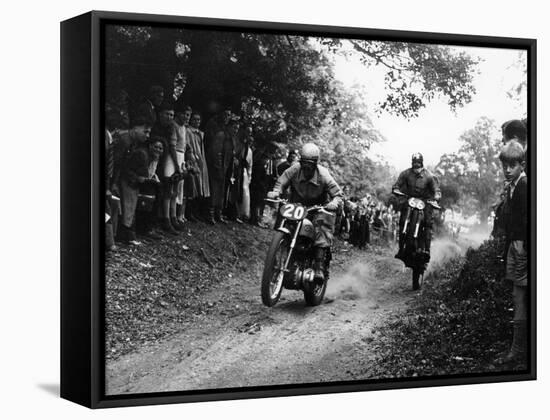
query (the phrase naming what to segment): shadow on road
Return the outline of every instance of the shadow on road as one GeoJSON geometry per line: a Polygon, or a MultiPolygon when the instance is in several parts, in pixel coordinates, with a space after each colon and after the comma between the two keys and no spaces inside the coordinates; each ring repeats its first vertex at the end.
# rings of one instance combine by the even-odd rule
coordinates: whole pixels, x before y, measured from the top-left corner
{"type": "Polygon", "coordinates": [[[300,300],[290,301],[282,303],[278,303],[276,307],[278,309],[285,312],[294,314],[299,315],[303,315],[308,313],[314,310],[316,308],[307,306],[306,305],[303,299],[300,300]]]}

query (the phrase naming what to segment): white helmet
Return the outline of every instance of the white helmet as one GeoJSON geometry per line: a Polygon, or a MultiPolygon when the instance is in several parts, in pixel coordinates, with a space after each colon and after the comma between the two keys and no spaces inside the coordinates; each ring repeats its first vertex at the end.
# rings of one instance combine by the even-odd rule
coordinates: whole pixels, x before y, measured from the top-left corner
{"type": "Polygon", "coordinates": [[[307,143],[303,145],[301,150],[300,155],[301,160],[306,160],[311,161],[318,162],[320,157],[320,151],[318,147],[313,143],[307,143]]]}

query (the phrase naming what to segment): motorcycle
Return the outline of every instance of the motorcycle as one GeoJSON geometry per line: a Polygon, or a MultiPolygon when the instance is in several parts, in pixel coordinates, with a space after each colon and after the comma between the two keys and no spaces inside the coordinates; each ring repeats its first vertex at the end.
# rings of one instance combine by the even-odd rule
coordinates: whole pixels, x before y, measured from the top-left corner
{"type": "Polygon", "coordinates": [[[414,197],[410,197],[399,191],[396,190],[392,192],[396,195],[407,199],[407,203],[405,219],[401,233],[404,239],[400,240],[401,252],[401,259],[407,267],[412,268],[412,286],[413,290],[417,290],[421,288],[426,268],[429,261],[429,250],[426,250],[425,235],[424,210],[428,204],[439,211],[440,207],[434,200],[425,200],[414,197]]]}
{"type": "Polygon", "coordinates": [[[294,290],[302,290],[307,305],[316,306],[320,304],[325,294],[329,275],[329,266],[331,258],[331,252],[329,248],[325,253],[324,272],[324,280],[320,282],[314,278],[314,251],[315,229],[313,223],[306,217],[316,212],[323,212],[333,215],[319,205],[308,207],[295,203],[291,203],[284,199],[266,199],[266,201],[275,204],[280,204],[279,213],[275,227],[275,231],[266,257],[261,284],[261,296],[263,304],[269,307],[273,306],[278,302],[283,288],[294,290]]]}

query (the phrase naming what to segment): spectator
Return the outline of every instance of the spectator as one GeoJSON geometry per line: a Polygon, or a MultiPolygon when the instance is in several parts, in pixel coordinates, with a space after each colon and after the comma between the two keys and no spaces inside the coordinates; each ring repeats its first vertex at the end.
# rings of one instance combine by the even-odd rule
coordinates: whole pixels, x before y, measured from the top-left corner
{"type": "Polygon", "coordinates": [[[111,206],[112,194],[112,182],[114,170],[114,163],[113,148],[112,146],[113,140],[110,132],[106,127],[105,132],[105,206],[105,215],[106,219],[105,226],[105,240],[106,250],[109,251],[116,249],[114,241],[114,231],[113,227],[111,206]]]}
{"type": "Polygon", "coordinates": [[[147,177],[145,181],[139,185],[138,205],[136,211],[136,232],[151,239],[160,239],[163,237],[154,231],[154,204],[160,192],[160,181],[157,174],[158,163],[164,151],[163,142],[161,138],[152,138],[147,142],[147,146],[139,149],[141,155],[136,157],[142,166],[139,170],[145,172],[143,167],[147,166],[147,177]]]}
{"type": "Polygon", "coordinates": [[[130,121],[128,109],[129,103],[129,95],[125,90],[119,89],[114,92],[107,92],[107,100],[105,106],[106,113],[110,121],[109,128],[111,134],[118,130],[128,130],[130,121]]]}
{"type": "Polygon", "coordinates": [[[199,129],[201,122],[201,115],[197,112],[193,112],[191,116],[190,125],[188,129],[188,138],[186,155],[188,164],[187,167],[189,172],[186,181],[186,187],[185,192],[187,200],[187,218],[192,221],[197,221],[200,219],[199,215],[201,207],[206,209],[206,206],[201,206],[210,196],[209,176],[204,147],[204,133],[199,129]]]}
{"type": "Polygon", "coordinates": [[[113,172],[113,184],[117,185],[120,178],[120,173],[125,163],[125,161],[137,146],[141,145],[150,137],[152,122],[147,116],[136,116],[131,122],[129,130],[116,132],[113,136],[113,159],[114,163],[113,172]]]}
{"type": "MultiPolygon", "coordinates": [[[[502,124],[501,128],[502,132],[502,141],[505,145],[510,141],[514,140],[520,143],[524,149],[525,153],[525,161],[527,161],[527,129],[525,123],[520,120],[509,120],[502,124]]],[[[506,242],[503,240],[504,232],[504,228],[502,224],[503,220],[502,214],[504,209],[503,209],[506,193],[506,189],[507,181],[504,182],[504,187],[496,203],[494,203],[492,207],[495,213],[495,221],[494,221],[492,234],[495,239],[503,244],[506,242]]],[[[506,253],[506,249],[502,249],[502,258],[504,258],[506,253]]],[[[526,162],[525,167],[528,166],[526,162]]]]}
{"type": "Polygon", "coordinates": [[[511,120],[502,124],[501,128],[502,132],[502,142],[505,144],[512,140],[515,140],[519,142],[526,151],[527,149],[527,128],[524,123],[520,120],[511,120]]]}
{"type": "Polygon", "coordinates": [[[265,227],[263,221],[265,206],[265,198],[277,179],[276,170],[274,166],[272,157],[265,148],[258,148],[253,153],[253,168],[250,188],[251,200],[251,212],[250,223],[256,226],[265,227]]]}
{"type": "Polygon", "coordinates": [[[238,119],[234,118],[228,123],[224,134],[225,138],[224,142],[225,154],[227,161],[227,168],[225,184],[225,196],[224,207],[230,219],[239,223],[243,222],[238,216],[238,205],[242,199],[243,167],[243,157],[244,143],[239,139],[237,135],[239,131],[240,124],[238,119]]]}
{"type": "MultiPolygon", "coordinates": [[[[120,196],[120,203],[122,211],[122,219],[124,219],[124,197],[122,193],[121,182],[121,176],[130,156],[136,148],[144,144],[150,136],[151,128],[151,121],[146,117],[137,117],[132,120],[128,131],[120,132],[113,136],[112,151],[113,166],[112,173],[111,192],[116,196],[120,196]]],[[[125,228],[117,221],[118,217],[113,218],[113,233],[115,237],[119,236],[128,243],[128,236],[126,231],[129,226],[127,222],[125,228]]]]}
{"type": "Polygon", "coordinates": [[[365,249],[366,245],[370,243],[370,234],[369,223],[367,215],[366,208],[362,206],[358,206],[359,212],[358,210],[359,218],[357,226],[358,231],[357,236],[357,246],[361,249],[365,249]]]}
{"type": "Polygon", "coordinates": [[[137,142],[129,156],[125,160],[120,172],[120,187],[122,203],[122,217],[119,235],[120,240],[127,243],[135,243],[135,216],[138,200],[139,188],[146,180],[150,178],[148,171],[149,165],[149,156],[145,145],[149,135],[142,135],[135,139],[137,142]]]}
{"type": "Polygon", "coordinates": [[[226,109],[223,113],[213,118],[207,123],[205,131],[205,149],[210,185],[210,201],[207,220],[211,225],[217,222],[227,223],[222,214],[222,210],[225,202],[226,182],[226,178],[229,167],[233,159],[233,141],[232,137],[227,130],[227,125],[231,117],[231,111],[226,109]]]}
{"type": "Polygon", "coordinates": [[[109,251],[116,249],[114,239],[116,232],[119,208],[115,204],[119,202],[118,195],[119,195],[118,188],[115,182],[115,156],[114,149],[115,145],[112,133],[116,128],[119,121],[119,113],[115,111],[106,103],[105,110],[105,131],[104,135],[105,147],[105,212],[106,221],[105,226],[106,249],[109,251]]]}
{"type": "Polygon", "coordinates": [[[384,242],[389,245],[391,241],[391,235],[392,217],[391,213],[388,209],[384,207],[384,209],[382,213],[382,219],[384,226],[383,234],[382,235],[384,239],[384,242]]]}
{"type": "MultiPolygon", "coordinates": [[[[188,126],[192,111],[191,107],[180,104],[176,106],[174,121],[176,132],[177,141],[176,144],[176,153],[178,164],[182,171],[182,173],[185,172],[186,164],[186,153],[188,141],[188,126]]],[[[183,178],[178,181],[177,187],[176,208],[176,215],[177,223],[181,226],[185,223],[186,219],[185,218],[186,202],[184,188],[184,180],[183,178]]]]}
{"type": "Polygon", "coordinates": [[[152,136],[162,139],[163,143],[164,152],[157,170],[161,181],[162,195],[160,212],[161,216],[161,228],[166,232],[174,235],[178,235],[178,230],[183,230],[183,226],[177,221],[176,214],[176,202],[178,190],[178,184],[183,174],[183,170],[179,164],[176,150],[177,140],[176,128],[174,122],[174,105],[172,101],[166,100],[160,105],[158,112],[158,118],[151,132],[152,136]]]}
{"type": "Polygon", "coordinates": [[[222,112],[214,116],[207,121],[205,128],[205,148],[208,155],[208,151],[210,148],[210,143],[213,142],[215,137],[219,132],[224,130],[226,126],[229,122],[233,114],[230,108],[225,108],[222,112]]]}
{"type": "Polygon", "coordinates": [[[239,204],[239,217],[248,221],[250,218],[250,184],[252,176],[253,160],[252,147],[253,141],[253,130],[251,126],[246,126],[243,131],[243,135],[242,168],[242,198],[239,204]]]}
{"type": "Polygon", "coordinates": [[[383,230],[386,227],[382,218],[382,213],[381,209],[377,209],[374,214],[373,223],[372,222],[373,227],[373,231],[376,232],[378,239],[376,243],[380,245],[380,240],[382,236],[383,230]]]}
{"type": "Polygon", "coordinates": [[[528,278],[528,245],[527,238],[528,216],[528,180],[524,171],[525,165],[525,151],[522,144],[513,140],[505,144],[499,156],[507,183],[503,214],[505,235],[507,246],[505,279],[513,282],[513,298],[514,306],[513,329],[513,339],[510,350],[497,361],[502,364],[513,363],[525,365],[527,350],[527,324],[528,298],[527,294],[528,278]]]}
{"type": "Polygon", "coordinates": [[[138,105],[136,110],[136,114],[145,116],[149,119],[154,123],[156,123],[158,118],[158,114],[161,106],[165,99],[165,94],[163,86],[154,85],[149,88],[147,97],[142,100],[138,105]]]}
{"type": "Polygon", "coordinates": [[[281,163],[277,166],[277,176],[281,176],[283,172],[299,160],[299,154],[298,150],[290,150],[287,157],[285,161],[281,163]]]}

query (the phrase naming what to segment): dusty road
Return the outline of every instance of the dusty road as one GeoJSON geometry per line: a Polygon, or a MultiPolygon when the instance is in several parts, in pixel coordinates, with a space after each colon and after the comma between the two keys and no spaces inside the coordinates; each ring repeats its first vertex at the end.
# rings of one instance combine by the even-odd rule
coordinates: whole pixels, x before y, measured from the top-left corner
{"type": "Polygon", "coordinates": [[[378,327],[385,322],[392,311],[403,309],[414,295],[410,288],[410,273],[402,271],[402,264],[393,258],[389,250],[361,251],[344,249],[336,254],[332,264],[329,284],[324,303],[317,307],[306,307],[301,292],[284,290],[281,300],[273,309],[262,306],[259,295],[260,266],[240,278],[228,278],[209,297],[212,302],[219,302],[217,316],[201,315],[181,326],[181,333],[113,361],[108,361],[106,368],[106,394],[115,394],[239,387],[361,379],[368,376],[369,361],[372,356],[371,345],[376,339],[378,327]]]}

